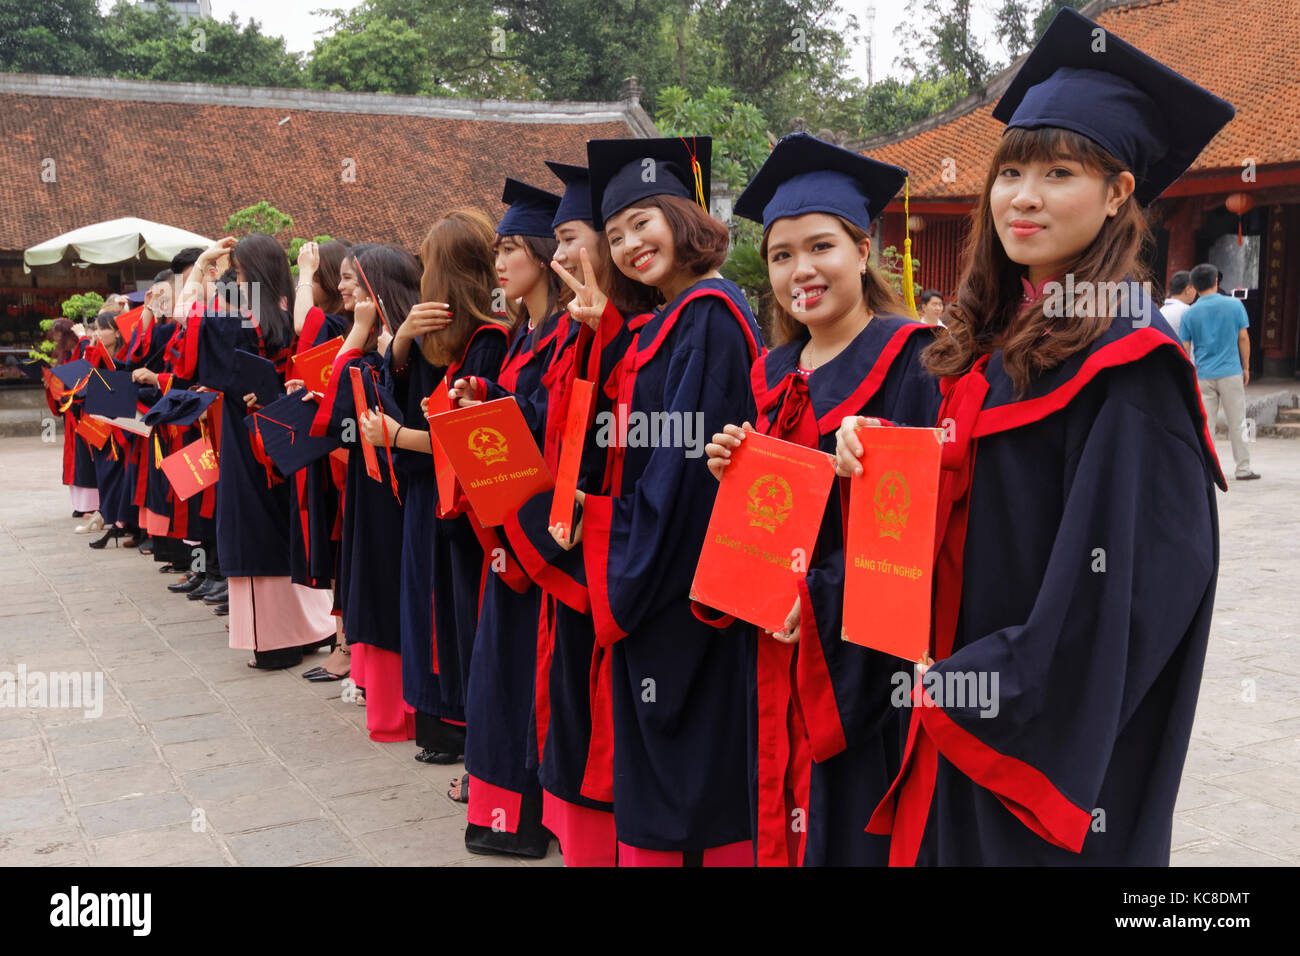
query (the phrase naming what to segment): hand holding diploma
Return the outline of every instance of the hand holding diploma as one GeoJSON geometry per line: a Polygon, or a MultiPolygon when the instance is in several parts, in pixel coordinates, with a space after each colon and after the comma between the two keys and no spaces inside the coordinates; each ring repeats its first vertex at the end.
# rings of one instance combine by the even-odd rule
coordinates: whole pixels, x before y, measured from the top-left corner
{"type": "Polygon", "coordinates": [[[739,426],[729,424],[725,426],[723,432],[714,434],[711,442],[706,445],[705,450],[709,470],[717,480],[721,481],[724,470],[730,462],[732,451],[739,448],[747,432],[752,430],[752,425],[746,421],[743,425],[739,426]]]}
{"type": "Polygon", "coordinates": [[[863,447],[856,434],[857,429],[863,427],[879,427],[883,425],[879,419],[860,416],[849,416],[844,418],[836,434],[835,471],[841,477],[852,477],[864,474],[859,460],[863,455],[863,447]]]}
{"type": "MultiPolygon", "coordinates": [[[[581,515],[574,526],[571,539],[567,534],[564,526],[558,524],[548,525],[548,530],[559,546],[567,552],[582,541],[582,533],[583,523],[581,515]]],[[[580,507],[585,503],[585,493],[580,489],[575,491],[575,499],[580,507]]]]}
{"type": "Polygon", "coordinates": [[[400,426],[395,419],[375,409],[366,409],[361,416],[360,425],[363,438],[368,444],[384,448],[388,443],[385,439],[385,428],[389,437],[396,435],[400,426]]]}

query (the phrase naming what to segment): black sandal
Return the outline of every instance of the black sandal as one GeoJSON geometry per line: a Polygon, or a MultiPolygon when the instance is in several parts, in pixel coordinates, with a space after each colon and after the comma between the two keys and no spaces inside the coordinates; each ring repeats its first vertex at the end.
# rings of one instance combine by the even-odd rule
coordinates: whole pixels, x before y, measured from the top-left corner
{"type": "Polygon", "coordinates": [[[464,773],[460,777],[453,780],[451,786],[459,791],[459,796],[455,795],[451,789],[447,791],[448,797],[454,801],[459,803],[468,804],[469,800],[469,773],[464,773]]]}

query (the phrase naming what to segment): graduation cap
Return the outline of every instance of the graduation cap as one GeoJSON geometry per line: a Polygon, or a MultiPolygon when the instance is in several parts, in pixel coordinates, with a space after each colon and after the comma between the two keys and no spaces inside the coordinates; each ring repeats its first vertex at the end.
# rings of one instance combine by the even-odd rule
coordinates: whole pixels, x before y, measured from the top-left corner
{"type": "Polygon", "coordinates": [[[586,167],[550,161],[545,162],[555,176],[565,184],[565,190],[552,221],[552,231],[563,223],[579,220],[591,223],[593,218],[592,212],[589,171],[586,167]]]}
{"type": "Polygon", "coordinates": [[[903,185],[908,173],[900,167],[876,161],[803,133],[792,133],[782,138],[737,200],[734,209],[736,215],[758,222],[766,229],[777,219],[817,212],[840,216],[865,231],[903,185]]]}
{"type": "Polygon", "coordinates": [[[1132,171],[1137,183],[1134,196],[1145,207],[1184,172],[1236,111],[1231,105],[1071,9],[1063,7],[1033,49],[991,114],[1011,128],[1059,127],[1079,133],[1096,142],[1132,171]]]}
{"type": "Polygon", "coordinates": [[[323,457],[342,444],[333,436],[312,437],[309,430],[319,407],[316,402],[303,402],[304,391],[283,396],[252,415],[252,423],[261,437],[262,446],[282,475],[288,475],[323,457]]]}
{"type": "Polygon", "coordinates": [[[53,368],[51,374],[67,389],[72,389],[92,372],[93,367],[89,361],[85,359],[76,360],[62,363],[53,368]]]}
{"type": "Polygon", "coordinates": [[[242,395],[252,393],[256,395],[257,403],[264,406],[272,404],[283,392],[283,385],[273,362],[258,355],[236,348],[233,377],[235,386],[232,390],[242,395]]]}
{"type": "Polygon", "coordinates": [[[517,235],[551,237],[553,230],[552,221],[561,200],[559,196],[507,176],[501,200],[509,206],[495,229],[499,236],[517,235]]]}
{"type": "Polygon", "coordinates": [[[128,301],[134,304],[143,304],[149,290],[139,290],[125,294],[128,301]]]}
{"type": "Polygon", "coordinates": [[[87,383],[84,409],[89,414],[96,414],[108,418],[135,418],[140,386],[132,380],[132,373],[128,370],[112,370],[94,369],[87,383]]]}
{"type": "Polygon", "coordinates": [[[587,151],[593,225],[602,230],[608,218],[638,201],[654,195],[671,195],[697,202],[707,213],[711,182],[711,136],[661,138],[588,140],[587,151]]]}
{"type": "Polygon", "coordinates": [[[143,422],[151,427],[162,424],[186,427],[193,425],[212,403],[219,397],[220,393],[213,391],[199,392],[180,389],[172,389],[164,394],[145,415],[143,422]]]}

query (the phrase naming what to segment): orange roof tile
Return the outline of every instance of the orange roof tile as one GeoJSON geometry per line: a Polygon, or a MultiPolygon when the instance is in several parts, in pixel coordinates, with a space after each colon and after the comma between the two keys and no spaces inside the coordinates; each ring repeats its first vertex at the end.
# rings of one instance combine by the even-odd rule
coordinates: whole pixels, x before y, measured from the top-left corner
{"type": "MultiPolygon", "coordinates": [[[[1080,10],[1114,33],[1235,105],[1237,116],[1213,139],[1190,170],[1191,175],[1219,170],[1241,170],[1244,159],[1253,159],[1259,168],[1300,161],[1300,76],[1296,69],[1296,51],[1300,49],[1300,3],[1295,0],[1236,0],[1230,5],[1218,0],[1142,0],[1126,3],[1093,3],[1080,10]]],[[[924,200],[967,199],[978,193],[1003,126],[991,117],[992,110],[1018,63],[990,83],[988,89],[940,116],[896,135],[864,141],[860,148],[874,158],[900,165],[911,171],[911,197],[924,200]]]]}
{"type": "Polygon", "coordinates": [[[650,122],[640,108],[622,104],[515,104],[140,83],[10,75],[0,78],[0,226],[0,250],[19,250],[77,227],[124,216],[139,216],[219,238],[230,213],[264,199],[293,218],[292,235],[326,234],[351,240],[393,241],[414,250],[437,215],[460,205],[474,205],[493,218],[505,208],[499,202],[504,177],[510,174],[550,189],[554,184],[543,159],[583,163],[587,138],[645,135],[650,122]],[[45,159],[54,159],[54,182],[41,179],[45,159]],[[344,181],[344,160],[355,161],[355,182],[344,181]]]}

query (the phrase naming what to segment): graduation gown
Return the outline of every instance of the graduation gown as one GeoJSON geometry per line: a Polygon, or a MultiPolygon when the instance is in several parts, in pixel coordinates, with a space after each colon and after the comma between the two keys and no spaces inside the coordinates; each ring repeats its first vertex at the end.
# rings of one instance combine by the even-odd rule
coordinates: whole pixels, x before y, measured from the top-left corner
{"type": "MultiPolygon", "coordinates": [[[[403,693],[406,702],[417,711],[452,721],[465,721],[464,695],[473,640],[477,624],[483,552],[464,512],[463,492],[444,510],[450,517],[438,517],[439,500],[433,456],[425,453],[397,449],[394,464],[407,481],[403,512],[400,621],[403,693]]],[[[509,344],[504,326],[484,324],[474,331],[461,358],[450,367],[434,367],[427,362],[416,340],[411,346],[406,372],[400,375],[392,373],[390,348],[387,359],[403,427],[428,432],[419,402],[437,388],[448,388],[455,378],[472,375],[491,380],[498,375],[509,344]]]]}
{"type": "Polygon", "coordinates": [[[1017,398],[998,351],[981,358],[968,374],[944,381],[941,417],[954,423],[943,452],[935,588],[933,666],[912,693],[904,767],[869,823],[873,832],[891,834],[890,863],[905,865],[1167,865],[1175,800],[1192,724],[1211,619],[1218,560],[1216,485],[1225,488],[1200,404],[1194,371],[1153,304],[1144,301],[1145,325],[1120,317],[1094,344],[1034,380],[1025,396],[1017,398]]]}
{"type": "Polygon", "coordinates": [[[704,279],[683,292],[643,324],[622,363],[617,404],[627,409],[628,432],[606,427],[606,439],[618,439],[609,474],[611,493],[585,497],[582,550],[597,643],[610,649],[613,739],[612,792],[618,841],[631,847],[661,851],[695,852],[751,840],[746,775],[745,637],[740,625],[715,630],[694,618],[687,594],[717,489],[703,457],[703,444],[726,423],[752,419],[755,410],[747,373],[761,350],[758,330],[740,289],[726,279],[704,279]],[[698,429],[698,457],[691,457],[671,434],[663,447],[653,447],[654,424],[672,423],[698,429]]]}
{"type": "MultiPolygon", "coordinates": [[[[397,472],[397,495],[393,488],[386,449],[375,448],[382,480],[377,482],[368,475],[360,446],[361,438],[351,383],[351,367],[360,368],[367,408],[382,407],[387,414],[400,417],[384,358],[379,353],[350,350],[336,356],[329,384],[312,427],[312,434],[344,439],[349,433],[354,436],[347,459],[336,588],[347,642],[371,645],[395,653],[401,653],[401,586],[400,562],[406,477],[397,472]]],[[[328,481],[329,456],[318,461],[325,473],[321,477],[328,481]]]]}
{"type": "MultiPolygon", "coordinates": [[[[485,546],[482,597],[469,674],[466,704],[465,768],[473,779],[468,816],[470,824],[520,833],[521,808],[535,819],[525,822],[525,830],[534,829],[540,820],[540,791],[535,768],[529,770],[529,730],[533,707],[538,617],[542,592],[521,570],[496,527],[479,532],[485,546]],[[493,817],[496,809],[505,810],[504,821],[493,817]],[[494,562],[493,550],[502,548],[494,562]]],[[[524,327],[516,332],[497,380],[486,382],[486,400],[514,397],[539,448],[544,443],[548,397],[542,378],[569,323],[561,329],[560,315],[555,313],[531,331],[524,327]]]]}
{"type": "MultiPolygon", "coordinates": [[[[296,583],[320,589],[330,588],[335,580],[340,553],[340,545],[335,527],[340,515],[340,490],[334,483],[330,459],[326,457],[310,463],[291,475],[290,554],[290,577],[296,583]]],[[[350,323],[346,317],[325,313],[314,306],[308,313],[294,349],[295,355],[347,333],[350,323]]],[[[351,402],[350,383],[344,389],[349,407],[351,402]]]]}
{"type": "MultiPolygon", "coordinates": [[[[503,525],[510,547],[531,579],[543,590],[538,620],[533,710],[528,740],[529,765],[537,768],[539,781],[545,791],[567,803],[612,813],[612,735],[610,650],[596,644],[581,545],[568,552],[558,546],[548,531],[552,492],[531,499],[503,525]]],[[[595,494],[607,490],[606,473],[612,450],[595,442],[595,420],[613,411],[620,380],[614,374],[633,339],[633,332],[651,318],[648,314],[625,321],[612,304],[608,304],[597,332],[565,317],[560,321],[573,326],[542,378],[548,402],[543,456],[551,470],[557,470],[573,382],[580,377],[595,383],[593,420],[585,438],[578,476],[578,489],[595,494]]]]}
{"type": "MultiPolygon", "coordinates": [[[[845,484],[830,495],[807,576],[800,582],[801,638],[797,645],[784,645],[750,626],[752,764],[750,768],[757,858],[760,865],[884,865],[889,841],[863,833],[862,807],[878,804],[899,769],[900,749],[900,712],[887,706],[889,677],[898,667],[895,658],[841,640],[845,484]]],[[[933,328],[895,315],[876,315],[839,355],[807,375],[797,366],[807,335],[766,353],[752,368],[752,382],[758,410],[757,431],[834,454],[836,432],[844,416],[861,415],[882,418],[901,425],[932,426],[939,407],[938,382],[921,367],[920,353],[933,339],[933,328]]]]}

